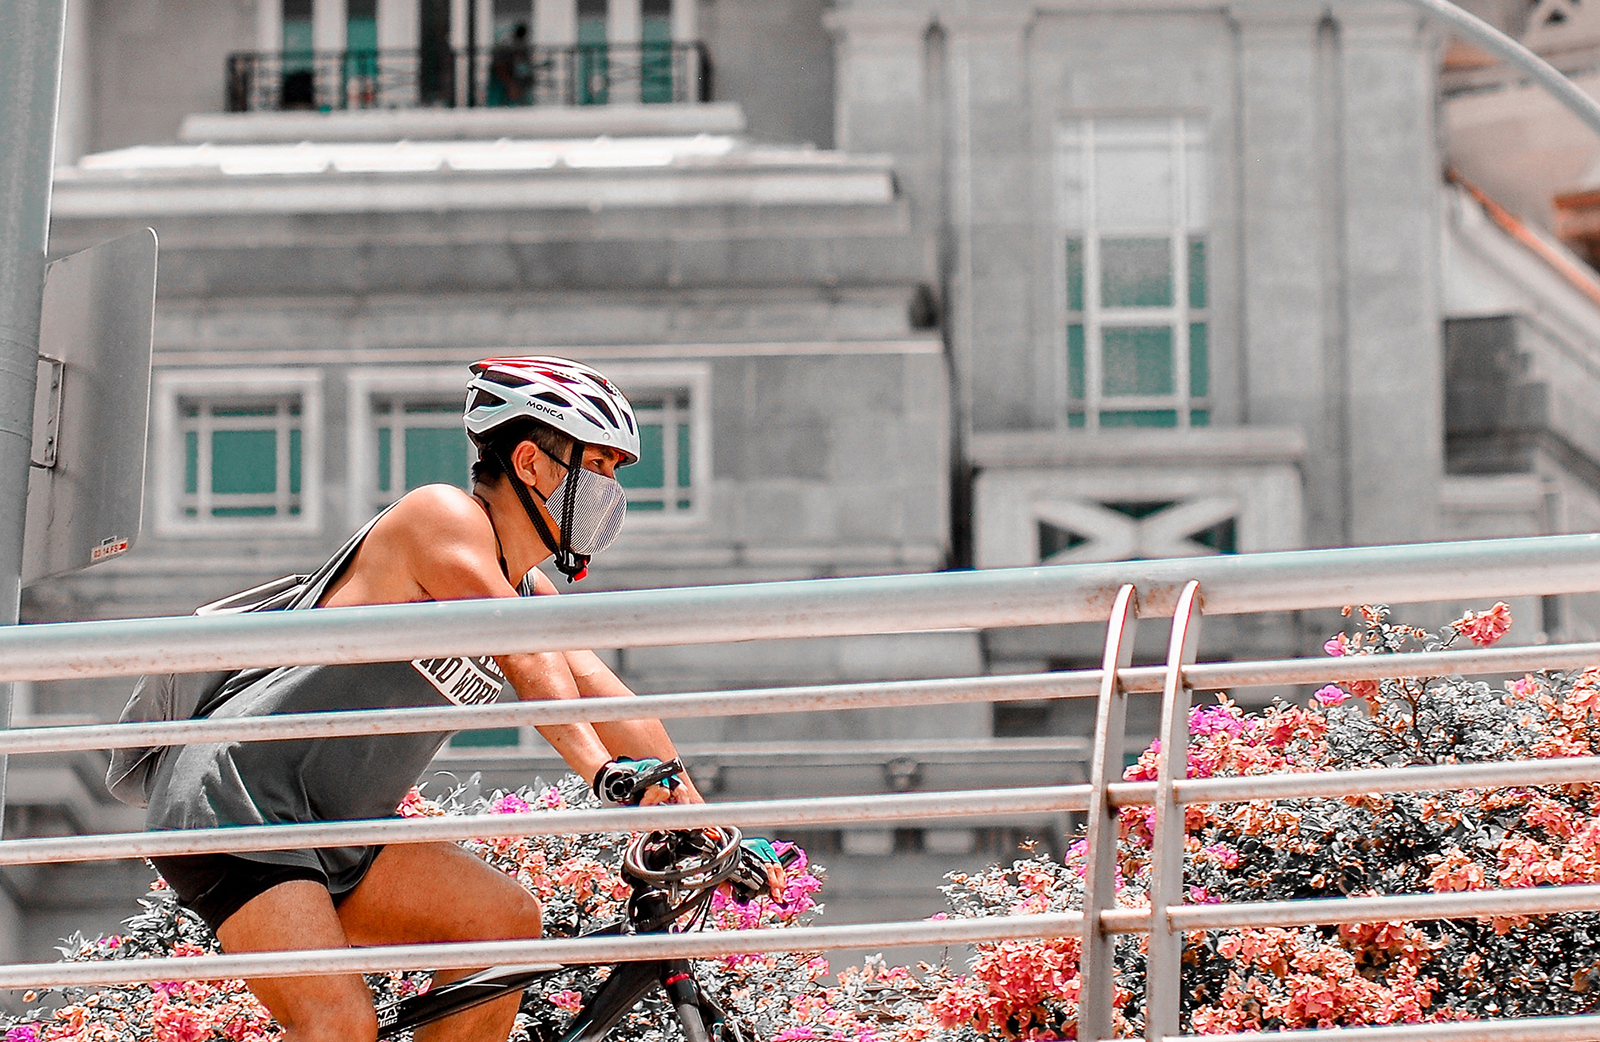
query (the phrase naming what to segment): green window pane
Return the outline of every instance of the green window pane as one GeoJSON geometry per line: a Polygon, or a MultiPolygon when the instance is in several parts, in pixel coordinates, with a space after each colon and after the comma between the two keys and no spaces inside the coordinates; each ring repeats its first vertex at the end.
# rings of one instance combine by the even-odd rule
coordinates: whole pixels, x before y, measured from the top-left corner
{"type": "Polygon", "coordinates": [[[1107,396],[1130,395],[1174,394],[1173,331],[1170,327],[1118,327],[1103,329],[1103,389],[1107,396]]]}
{"type": "Polygon", "coordinates": [[[1208,330],[1206,323],[1192,323],[1189,328],[1190,382],[1190,395],[1194,398],[1205,398],[1209,392],[1208,330]]]}
{"type": "Polygon", "coordinates": [[[1133,427],[1138,428],[1169,428],[1177,426],[1177,414],[1175,410],[1134,410],[1101,412],[1100,417],[1100,427],[1107,428],[1133,427]]]}
{"type": "Polygon", "coordinates": [[[665,465],[663,447],[663,426],[659,423],[640,423],[640,459],[635,464],[619,469],[617,475],[619,481],[625,488],[650,489],[662,489],[665,483],[665,465]]]}
{"type": "Polygon", "coordinates": [[[665,503],[659,500],[652,501],[630,501],[628,504],[628,511],[633,512],[643,511],[652,512],[657,512],[665,510],[665,503]]]}
{"type": "Polygon", "coordinates": [[[274,506],[249,506],[247,507],[214,507],[211,512],[212,516],[222,518],[265,517],[275,516],[277,512],[274,506]]]}
{"type": "Polygon", "coordinates": [[[350,52],[376,52],[378,44],[376,16],[352,16],[347,19],[347,31],[346,50],[350,52]]]}
{"type": "Polygon", "coordinates": [[[191,430],[184,433],[185,453],[185,492],[189,494],[196,494],[198,490],[199,454],[199,433],[191,430]]]}
{"type": "Polygon", "coordinates": [[[451,747],[457,749],[473,749],[492,748],[503,749],[517,744],[517,729],[513,727],[495,727],[485,731],[464,731],[449,740],[451,747]]]}
{"type": "Polygon", "coordinates": [[[1085,414],[1080,412],[1076,412],[1068,414],[1068,428],[1084,428],[1086,425],[1085,414]]]}
{"type": "Polygon", "coordinates": [[[1171,306],[1173,301],[1171,245],[1167,238],[1103,239],[1101,245],[1102,300],[1105,307],[1171,306]]]}
{"type": "Polygon", "coordinates": [[[212,432],[211,489],[216,495],[246,494],[270,494],[277,491],[276,453],[276,431],[269,430],[225,430],[212,432]]]}
{"type": "Polygon", "coordinates": [[[1070,237],[1066,242],[1066,264],[1068,309],[1077,312],[1084,310],[1084,273],[1083,240],[1070,237]]]}
{"type": "Polygon", "coordinates": [[[1073,324],[1068,327],[1067,351],[1068,355],[1068,395],[1071,400],[1083,400],[1086,395],[1085,327],[1079,324],[1073,324]]]}
{"type": "Polygon", "coordinates": [[[689,489],[691,485],[690,426],[686,423],[680,423],[677,427],[677,488],[682,489],[689,489]]]}
{"type": "Polygon", "coordinates": [[[405,489],[410,490],[430,483],[441,482],[465,488],[468,480],[467,439],[461,428],[411,427],[404,431],[404,472],[405,489]]]}
{"type": "Polygon", "coordinates": [[[1191,410],[1190,422],[1192,427],[1208,427],[1210,422],[1210,411],[1202,409],[1191,410]]]}
{"type": "Polygon", "coordinates": [[[1189,307],[1199,309],[1207,307],[1206,246],[1204,239],[1196,237],[1189,241],[1189,307]]]}
{"type": "Polygon", "coordinates": [[[298,428],[291,428],[289,432],[289,490],[292,495],[298,495],[301,491],[302,467],[302,431],[298,428]]]}
{"type": "Polygon", "coordinates": [[[690,509],[692,502],[686,499],[681,499],[677,501],[677,509],[684,510],[690,509]]]}
{"type": "Polygon", "coordinates": [[[391,488],[392,450],[392,430],[386,426],[378,428],[377,435],[377,487],[380,492],[389,492],[391,488]]]}

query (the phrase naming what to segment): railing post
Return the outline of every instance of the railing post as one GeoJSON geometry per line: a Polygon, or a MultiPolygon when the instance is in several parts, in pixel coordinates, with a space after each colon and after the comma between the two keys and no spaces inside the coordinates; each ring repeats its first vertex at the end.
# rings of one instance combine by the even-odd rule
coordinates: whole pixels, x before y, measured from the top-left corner
{"type": "Polygon", "coordinates": [[[1192,692],[1184,676],[1184,668],[1195,662],[1200,628],[1200,585],[1192,580],[1182,590],[1173,616],[1164,684],[1155,801],[1149,895],[1151,914],[1146,966],[1145,1036],[1148,1042],[1156,1042],[1179,1033],[1181,998],[1181,960],[1185,934],[1173,927],[1167,910],[1183,903],[1183,874],[1186,844],[1184,808],[1174,801],[1174,781],[1186,777],[1190,711],[1192,692]]]}
{"type": "Polygon", "coordinates": [[[1110,803],[1108,786],[1122,777],[1127,702],[1119,671],[1131,665],[1138,595],[1132,585],[1123,585],[1116,596],[1107,629],[1090,774],[1084,905],[1077,1038],[1082,1042],[1094,1042],[1111,1038],[1115,979],[1114,939],[1101,928],[1101,913],[1116,907],[1116,873],[1119,833],[1118,809],[1110,803]]]}

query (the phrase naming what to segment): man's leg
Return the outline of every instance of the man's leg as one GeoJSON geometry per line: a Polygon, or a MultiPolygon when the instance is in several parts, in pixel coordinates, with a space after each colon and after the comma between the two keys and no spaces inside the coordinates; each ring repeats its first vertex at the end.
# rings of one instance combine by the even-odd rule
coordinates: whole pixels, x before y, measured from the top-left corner
{"type": "MultiPolygon", "coordinates": [[[[539,904],[526,889],[473,855],[450,843],[390,845],[382,850],[359,885],[337,908],[348,942],[358,946],[431,942],[538,938],[541,931],[539,904]]],[[[416,1031],[415,1042],[505,1042],[514,1024],[521,996],[513,995],[457,1014],[416,1031]]],[[[435,984],[450,982],[477,971],[463,970],[436,973],[435,984]]]]}
{"type": "MultiPolygon", "coordinates": [[[[360,975],[259,978],[246,983],[285,1031],[284,1042],[370,1042],[376,1038],[377,1023],[370,991],[360,975]]],[[[346,947],[349,942],[325,886],[309,880],[293,880],[276,885],[245,904],[216,930],[223,949],[228,953],[346,947]]]]}

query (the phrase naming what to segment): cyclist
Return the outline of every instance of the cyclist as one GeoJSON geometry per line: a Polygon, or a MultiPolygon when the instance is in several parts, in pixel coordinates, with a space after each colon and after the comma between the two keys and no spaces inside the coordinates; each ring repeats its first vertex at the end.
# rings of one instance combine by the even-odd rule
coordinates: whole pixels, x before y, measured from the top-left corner
{"type": "MultiPolygon", "coordinates": [[[[310,603],[318,607],[554,594],[555,587],[535,566],[550,558],[570,581],[583,575],[589,558],[616,538],[626,507],[614,471],[638,459],[640,434],[623,392],[597,371],[564,358],[490,358],[472,365],[464,423],[477,449],[470,493],[442,483],[415,489],[381,515],[345,550],[310,603]]],[[[183,903],[206,919],[227,952],[538,937],[540,906],[524,888],[452,843],[163,857],[155,863],[183,903]]],[[[434,734],[182,746],[166,750],[155,770],[147,828],[167,829],[389,817],[447,737],[434,734]]],[[[492,701],[507,679],[520,699],[541,700],[632,695],[592,651],[249,671],[235,675],[195,715],[223,716],[492,701]]],[[[360,975],[251,979],[249,985],[294,1042],[359,1042],[375,1038],[377,1025],[370,993],[360,975]]],[[[642,718],[615,723],[550,725],[538,729],[568,764],[600,792],[617,790],[617,781],[677,754],[660,722],[642,718]]],[[[417,1042],[503,1042],[512,1027],[519,999],[515,994],[418,1029],[417,1042]]],[[[685,776],[649,787],[641,803],[702,802],[692,782],[685,776]]],[[[458,971],[436,974],[438,984],[467,975],[458,971]]]]}

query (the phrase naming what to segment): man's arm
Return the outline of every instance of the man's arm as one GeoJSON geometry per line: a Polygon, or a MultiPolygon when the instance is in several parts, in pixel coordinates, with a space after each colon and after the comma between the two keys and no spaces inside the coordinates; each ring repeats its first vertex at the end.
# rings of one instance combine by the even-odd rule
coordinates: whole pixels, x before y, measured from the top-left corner
{"type": "MultiPolygon", "coordinates": [[[[519,596],[500,571],[495,534],[484,511],[472,500],[454,490],[430,487],[411,494],[395,511],[396,540],[414,578],[430,598],[437,601],[519,596]]],[[[494,657],[522,698],[560,700],[582,697],[565,656],[559,651],[498,656],[494,657]]],[[[614,755],[589,723],[543,725],[537,729],[571,768],[592,785],[596,774],[614,755]]]]}
{"type": "MultiPolygon", "coordinates": [[[[651,757],[664,761],[677,758],[675,746],[661,722],[651,717],[595,723],[593,727],[606,747],[615,755],[637,759],[651,757]]],[[[592,650],[564,652],[568,668],[581,697],[637,697],[592,650]]],[[[675,802],[701,803],[703,799],[685,773],[680,778],[682,785],[674,794],[675,802]]],[[[536,595],[558,595],[558,590],[547,576],[536,569],[530,574],[536,595]]]]}
{"type": "MultiPolygon", "coordinates": [[[[501,572],[494,530],[483,510],[470,498],[443,486],[415,491],[396,509],[400,544],[416,580],[433,601],[519,596],[501,572]]],[[[656,721],[628,721],[617,724],[592,725],[586,722],[540,726],[538,730],[570,767],[592,785],[601,767],[616,757],[671,759],[676,755],[663,727],[656,721]]],[[[523,701],[576,699],[587,694],[633,694],[590,652],[538,652],[494,656],[523,701]],[[575,660],[583,669],[598,668],[603,677],[585,682],[608,686],[585,692],[572,666],[575,660]]],[[[675,802],[703,802],[687,778],[670,796],[675,802]]],[[[653,787],[642,802],[648,805],[668,800],[665,788],[653,787]]],[[[553,583],[535,569],[535,583],[544,582],[540,592],[556,593],[553,583]]]]}

